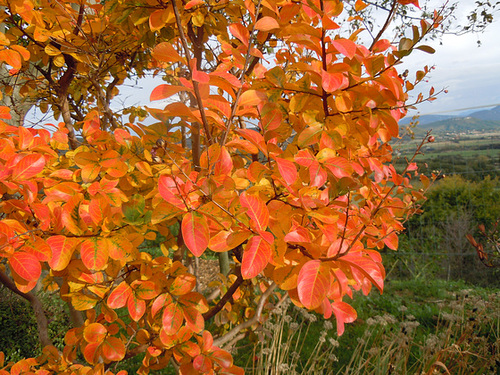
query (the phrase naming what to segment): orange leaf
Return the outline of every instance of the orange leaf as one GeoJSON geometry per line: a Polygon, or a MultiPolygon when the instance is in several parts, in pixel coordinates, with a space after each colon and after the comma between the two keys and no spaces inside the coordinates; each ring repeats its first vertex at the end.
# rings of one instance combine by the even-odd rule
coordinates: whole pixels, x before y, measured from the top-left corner
{"type": "Polygon", "coordinates": [[[188,10],[198,5],[200,5],[204,3],[204,1],[202,0],[189,0],[184,7],[185,10],[188,10]]]}
{"type": "Polygon", "coordinates": [[[85,359],[88,363],[93,364],[97,363],[97,362],[99,358],[99,349],[101,344],[96,342],[95,343],[91,343],[85,346],[82,350],[85,359]]]}
{"type": "Polygon", "coordinates": [[[389,248],[393,250],[397,250],[398,248],[398,237],[397,232],[393,231],[385,237],[383,241],[384,241],[385,245],[389,247],[389,248]]]}
{"type": "Polygon", "coordinates": [[[212,369],[212,361],[204,355],[200,354],[195,357],[193,361],[193,368],[197,371],[201,372],[202,373],[209,373],[212,369]]]}
{"type": "Polygon", "coordinates": [[[83,332],[83,336],[86,341],[90,343],[101,343],[104,339],[106,336],[108,332],[106,328],[106,327],[99,323],[92,323],[85,327],[83,332]]]}
{"type": "Polygon", "coordinates": [[[186,321],[187,326],[194,332],[197,333],[201,332],[204,328],[205,326],[205,322],[201,313],[196,309],[192,307],[184,307],[183,310],[184,317],[186,321]]]}
{"type": "Polygon", "coordinates": [[[205,216],[194,211],[193,211],[186,214],[182,220],[181,229],[184,242],[193,255],[197,257],[201,256],[208,246],[210,236],[209,235],[209,228],[205,216]]]}
{"type": "Polygon", "coordinates": [[[20,69],[22,66],[22,62],[21,55],[16,51],[8,49],[3,49],[1,50],[0,51],[0,61],[4,61],[5,62],[13,68],[16,69],[20,69]]]}
{"type": "Polygon", "coordinates": [[[172,11],[169,9],[160,9],[155,11],[150,15],[149,20],[149,25],[152,32],[157,31],[161,29],[166,25],[169,18],[170,14],[172,11]]]}
{"type": "Polygon", "coordinates": [[[50,246],[52,253],[52,257],[49,262],[49,266],[56,271],[60,271],[66,268],[70,261],[72,257],[74,251],[80,242],[80,240],[76,238],[69,238],[61,235],[57,235],[51,237],[47,239],[46,243],[50,246]]]}
{"type": "Polygon", "coordinates": [[[248,30],[246,27],[239,23],[234,23],[229,26],[229,30],[233,36],[234,36],[238,39],[246,46],[248,46],[249,42],[250,35],[248,30]]]}
{"type": "Polygon", "coordinates": [[[196,277],[190,274],[183,274],[176,277],[173,282],[170,286],[169,291],[172,295],[177,295],[177,296],[186,294],[190,292],[195,288],[196,284],[196,277]]]}
{"type": "Polygon", "coordinates": [[[252,219],[255,226],[259,231],[263,231],[267,228],[269,221],[269,212],[267,207],[263,201],[259,197],[252,195],[248,194],[245,192],[240,195],[240,202],[243,207],[247,208],[247,215],[252,219]]]}
{"type": "Polygon", "coordinates": [[[45,166],[45,159],[42,155],[36,154],[31,154],[22,158],[15,166],[13,170],[13,180],[27,180],[33,177],[42,172],[45,166]]]}
{"type": "Polygon", "coordinates": [[[224,350],[217,349],[209,356],[218,364],[222,367],[226,369],[232,368],[233,364],[233,359],[230,353],[224,350]]]}
{"type": "Polygon", "coordinates": [[[129,313],[130,317],[135,321],[138,321],[144,314],[146,310],[146,305],[144,300],[137,298],[135,294],[132,293],[130,297],[128,298],[127,302],[127,306],[129,313]]]}
{"type": "Polygon", "coordinates": [[[320,260],[310,260],[302,266],[301,270],[300,270],[297,282],[297,290],[300,302],[308,309],[314,309],[320,306],[327,295],[330,285],[330,281],[327,269],[320,260]]]}
{"type": "Polygon", "coordinates": [[[22,247],[21,250],[32,254],[41,262],[49,261],[52,257],[52,253],[51,249],[48,245],[45,240],[37,236],[33,236],[33,242],[31,242],[22,247]]]}
{"type": "Polygon", "coordinates": [[[123,341],[116,337],[108,337],[102,345],[102,354],[108,361],[115,362],[121,361],[125,357],[126,349],[123,341]]]}
{"type": "Polygon", "coordinates": [[[162,42],[154,47],[152,54],[155,59],[162,62],[178,62],[183,60],[171,43],[162,42]]]}
{"type": "Polygon", "coordinates": [[[322,86],[325,91],[329,93],[334,92],[340,89],[347,87],[348,81],[344,74],[340,73],[331,73],[324,71],[322,73],[322,86]]]}
{"type": "Polygon", "coordinates": [[[111,309],[117,309],[122,307],[126,305],[128,298],[133,294],[132,290],[126,281],[123,281],[112,291],[108,297],[107,304],[111,309]]]}
{"type": "Polygon", "coordinates": [[[106,267],[108,260],[108,249],[107,242],[102,239],[98,237],[92,237],[87,239],[81,244],[80,251],[82,261],[86,267],[90,270],[102,270],[106,267]]]}
{"type": "Polygon", "coordinates": [[[272,254],[271,248],[269,243],[259,236],[253,236],[247,243],[244,250],[241,268],[241,272],[244,279],[252,279],[262,272],[269,262],[271,258],[272,254]]]}
{"type": "Polygon", "coordinates": [[[154,88],[150,96],[150,101],[160,100],[165,99],[181,91],[189,91],[186,87],[182,86],[175,86],[166,84],[162,84],[154,88]]]}
{"type": "Polygon", "coordinates": [[[321,161],[325,167],[327,167],[332,173],[337,178],[349,177],[353,174],[353,169],[351,165],[347,159],[340,157],[332,157],[325,160],[321,161]]]}
{"type": "Polygon", "coordinates": [[[135,280],[131,285],[132,289],[133,289],[136,296],[141,299],[145,300],[149,300],[154,298],[159,295],[160,290],[158,285],[154,282],[150,280],[135,280]]]}
{"type": "Polygon", "coordinates": [[[337,330],[338,336],[342,335],[344,331],[344,323],[351,323],[355,321],[357,317],[357,312],[353,307],[346,303],[341,301],[338,301],[331,304],[332,308],[336,318],[337,326],[337,330]]]}
{"type": "Polygon", "coordinates": [[[249,89],[251,90],[247,90],[241,94],[240,99],[239,97],[238,105],[243,106],[256,106],[267,99],[266,95],[263,92],[255,90],[249,89]]]}
{"type": "Polygon", "coordinates": [[[266,32],[270,31],[274,29],[278,29],[280,26],[276,19],[273,18],[269,16],[264,16],[255,23],[255,29],[258,30],[266,32]]]}
{"type": "Polygon", "coordinates": [[[34,281],[38,280],[41,274],[41,266],[39,261],[36,256],[27,252],[22,251],[16,252],[13,256],[9,258],[9,264],[20,277],[27,281],[34,281]]]}
{"type": "Polygon", "coordinates": [[[208,247],[213,251],[218,252],[225,252],[230,250],[236,247],[245,241],[251,235],[251,231],[238,231],[234,232],[228,231],[220,231],[215,235],[211,236],[208,247]]]}
{"type": "Polygon", "coordinates": [[[181,327],[184,319],[183,310],[177,303],[171,303],[165,307],[162,317],[162,327],[166,334],[173,335],[177,333],[181,327]]]}
{"type": "Polygon", "coordinates": [[[357,46],[356,45],[352,40],[348,39],[336,39],[331,42],[332,45],[337,51],[351,59],[353,58],[356,53],[357,46]]]}

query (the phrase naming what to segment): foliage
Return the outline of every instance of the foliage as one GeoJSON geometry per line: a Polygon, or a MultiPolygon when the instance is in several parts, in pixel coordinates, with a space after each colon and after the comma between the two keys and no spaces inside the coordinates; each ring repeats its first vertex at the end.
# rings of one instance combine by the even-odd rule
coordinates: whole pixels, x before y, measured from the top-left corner
{"type": "MultiPolygon", "coordinates": [[[[356,320],[356,311],[343,299],[359,289],[367,296],[373,285],[382,292],[385,274],[379,250],[386,246],[396,250],[403,221],[419,210],[416,204],[432,181],[418,173],[412,158],[400,174],[392,165],[390,140],[398,135],[398,120],[406,114],[407,93],[430,72],[427,66],[412,79],[398,74],[395,66],[416,48],[432,53],[432,49],[418,43],[442,21],[442,14],[434,11],[431,23],[423,20],[395,45],[378,35],[367,49],[358,38],[361,29],[343,37],[337,22],[344,8],[341,0],[304,2],[274,1],[217,2],[193,0],[186,3],[154,1],[63,2],[18,0],[1,2],[5,26],[0,57],[22,84],[21,93],[34,96],[43,111],[50,106],[64,121],[47,129],[16,127],[0,121],[0,232],[1,282],[33,304],[41,337],[46,323],[31,291],[40,281],[47,290],[57,291],[69,307],[75,326],[65,334],[63,351],[47,344],[40,357],[0,365],[2,374],[31,371],[41,373],[102,373],[126,358],[144,355],[138,374],[175,364],[182,374],[214,373],[237,374],[243,372],[220,346],[238,339],[264,320],[269,301],[276,301],[284,290],[295,305],[322,314],[326,319],[335,316],[338,335],[344,333],[344,324],[356,320]],[[128,74],[143,74],[147,68],[164,74],[166,83],[154,88],[150,100],[169,99],[164,109],[147,109],[158,122],[148,127],[139,123],[120,123],[108,104],[128,74]],[[219,253],[223,272],[220,298],[209,301],[196,290],[196,278],[182,262],[187,251],[196,258],[207,252],[219,253]],[[162,235],[161,255],[144,251],[141,245],[162,235]],[[211,319],[220,326],[215,339],[208,329],[211,319]],[[417,176],[425,188],[416,190],[409,181],[417,176]],[[234,261],[230,269],[227,261],[230,250],[234,261]]],[[[417,4],[417,0],[399,0],[393,6],[417,4]]],[[[9,108],[1,107],[1,118],[9,119],[9,108]]],[[[359,8],[370,6],[357,0],[359,8]]]]}
{"type": "Polygon", "coordinates": [[[401,278],[407,277],[424,279],[435,278],[441,278],[449,280],[456,280],[461,279],[477,285],[488,286],[498,286],[498,270],[485,268],[469,243],[465,235],[470,234],[481,242],[484,242],[477,225],[483,225],[486,231],[491,231],[500,216],[500,182],[498,178],[492,179],[488,177],[481,181],[470,181],[459,176],[448,176],[435,183],[427,193],[427,201],[422,205],[423,214],[413,218],[407,223],[405,232],[400,236],[400,252],[393,254],[386,252],[385,259],[387,267],[392,270],[392,275],[401,278]]]}

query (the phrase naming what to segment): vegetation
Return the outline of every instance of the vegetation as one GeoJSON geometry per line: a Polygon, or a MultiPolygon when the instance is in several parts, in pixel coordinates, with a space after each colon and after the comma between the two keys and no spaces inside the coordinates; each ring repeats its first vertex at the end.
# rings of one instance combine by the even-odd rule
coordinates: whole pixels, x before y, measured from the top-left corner
{"type": "MultiPolygon", "coordinates": [[[[391,140],[399,135],[398,122],[406,113],[408,105],[435,99],[434,90],[407,104],[408,93],[431,71],[427,66],[410,77],[397,71],[396,66],[415,49],[431,54],[434,49],[421,43],[443,25],[450,8],[429,12],[394,44],[382,37],[397,13],[406,23],[418,0],[396,0],[374,4],[358,1],[202,1],[62,1],[0,0],[2,20],[0,59],[5,75],[1,88],[9,107],[0,107],[0,227],[0,283],[12,293],[30,303],[41,345],[24,359],[25,349],[0,356],[0,375],[26,373],[89,374],[162,371],[184,374],[242,374],[242,365],[226,350],[241,340],[251,340],[272,313],[288,300],[305,314],[334,320],[338,337],[358,314],[347,298],[369,293],[374,285],[382,293],[386,274],[380,253],[383,248],[397,249],[403,224],[416,212],[434,178],[419,173],[414,159],[433,138],[427,133],[399,172],[393,165],[391,140]],[[115,112],[111,102],[127,79],[152,73],[165,81],[151,92],[151,101],[164,101],[165,108],[124,108],[115,112]],[[217,293],[203,295],[199,288],[197,262],[201,256],[218,257],[220,268],[217,293]],[[389,5],[387,20],[366,46],[359,37],[361,21],[369,21],[373,10],[389,5]],[[61,119],[61,123],[32,128],[23,127],[24,110],[32,105],[61,119]],[[149,113],[157,122],[147,127],[139,121],[149,113]],[[50,326],[60,320],[55,332],[50,326]]],[[[32,320],[19,323],[32,328],[32,320]]],[[[315,368],[306,362],[300,369],[315,368]]]]}

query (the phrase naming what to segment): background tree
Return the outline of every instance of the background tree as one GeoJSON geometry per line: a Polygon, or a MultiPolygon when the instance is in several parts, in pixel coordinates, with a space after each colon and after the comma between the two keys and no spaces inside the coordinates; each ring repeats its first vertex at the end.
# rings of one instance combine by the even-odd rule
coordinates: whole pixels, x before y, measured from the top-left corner
{"type": "MultiPolygon", "coordinates": [[[[173,363],[183,374],[212,373],[242,373],[222,346],[239,339],[266,318],[264,313],[288,296],[295,305],[335,318],[339,336],[345,324],[356,320],[356,311],[343,300],[357,289],[368,295],[373,285],[382,292],[385,273],[378,250],[386,246],[397,250],[402,223],[416,211],[430,180],[419,174],[412,158],[400,174],[392,165],[390,140],[398,135],[398,120],[406,114],[407,94],[429,72],[426,67],[413,78],[399,76],[396,66],[416,48],[432,53],[431,48],[418,43],[442,22],[441,12],[435,11],[431,23],[423,20],[395,45],[378,35],[366,47],[357,39],[362,29],[340,36],[343,1],[268,1],[220,2],[202,1],[85,2],[3,1],[5,26],[0,57],[24,83],[20,92],[64,119],[51,131],[0,124],[0,190],[2,194],[0,230],[1,282],[27,299],[41,277],[45,288],[60,291],[60,296],[86,319],[67,332],[63,350],[47,345],[41,357],[8,364],[1,371],[14,374],[26,371],[65,373],[103,372],[125,358],[142,355],[141,374],[173,363]],[[142,75],[147,68],[164,75],[166,82],[153,90],[151,100],[170,99],[165,109],[148,109],[156,124],[122,123],[109,106],[121,83],[132,74],[142,75]],[[196,279],[181,262],[189,255],[199,257],[208,251],[220,254],[222,273],[221,295],[210,302],[195,290],[196,279]],[[161,257],[140,250],[142,242],[162,236],[161,257]],[[422,189],[413,189],[409,181],[420,177],[422,189]]],[[[418,2],[393,1],[394,7],[418,2]]],[[[357,0],[359,11],[370,5],[357,0]]],[[[8,119],[8,108],[2,107],[2,117],[8,119]]]]}

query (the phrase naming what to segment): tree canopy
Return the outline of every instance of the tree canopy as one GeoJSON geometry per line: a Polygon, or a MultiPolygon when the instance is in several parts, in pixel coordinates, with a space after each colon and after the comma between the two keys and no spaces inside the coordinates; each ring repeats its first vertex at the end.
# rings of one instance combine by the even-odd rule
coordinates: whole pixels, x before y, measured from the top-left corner
{"type": "MultiPolygon", "coordinates": [[[[345,300],[358,290],[368,295],[373,285],[382,293],[385,275],[379,250],[386,246],[396,251],[403,224],[416,211],[431,180],[419,173],[412,158],[399,174],[392,164],[391,139],[399,136],[398,122],[406,113],[408,94],[430,71],[426,66],[413,77],[398,73],[397,65],[415,49],[434,52],[420,42],[444,19],[438,10],[429,21],[421,20],[394,44],[379,33],[366,45],[358,39],[363,30],[346,31],[350,23],[361,21],[368,2],[309,0],[182,1],[178,0],[101,1],[1,0],[4,32],[0,34],[0,60],[10,76],[2,92],[33,103],[43,112],[50,109],[61,122],[45,128],[17,126],[0,121],[0,282],[33,303],[44,348],[42,357],[1,365],[0,374],[38,373],[78,374],[109,373],[122,359],[142,355],[141,374],[173,364],[184,374],[214,373],[240,374],[229,353],[219,348],[238,339],[265,319],[266,312],[287,296],[295,305],[322,314],[326,319],[335,318],[339,336],[344,332],[344,324],[356,320],[356,312],[345,300]],[[147,108],[157,122],[148,126],[141,124],[142,109],[128,108],[129,123],[109,105],[126,79],[152,72],[165,80],[151,92],[151,101],[165,100],[164,109],[147,108]],[[32,290],[38,283],[58,293],[73,313],[75,327],[66,333],[64,349],[52,346],[32,290]],[[197,279],[189,267],[192,258],[216,253],[221,262],[220,295],[209,299],[197,290],[197,279]],[[140,246],[147,240],[160,240],[161,255],[153,256],[140,246]],[[411,185],[414,177],[420,180],[418,190],[411,185]],[[344,18],[347,7],[354,13],[344,18]]],[[[418,0],[393,0],[391,7],[418,6],[418,0]]],[[[434,99],[433,89],[428,96],[418,95],[417,102],[434,99]]],[[[1,118],[9,120],[9,107],[1,107],[1,118]]],[[[426,135],[421,145],[433,139],[426,135]]]]}

